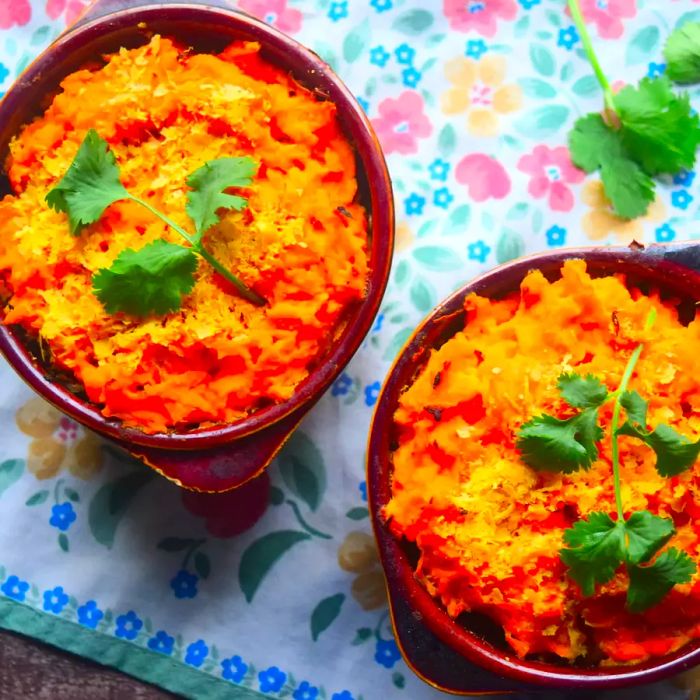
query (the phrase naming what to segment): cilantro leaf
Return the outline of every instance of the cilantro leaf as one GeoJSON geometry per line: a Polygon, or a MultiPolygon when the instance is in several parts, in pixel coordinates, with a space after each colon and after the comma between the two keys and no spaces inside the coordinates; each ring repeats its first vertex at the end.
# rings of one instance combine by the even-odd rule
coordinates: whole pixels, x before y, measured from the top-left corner
{"type": "Polygon", "coordinates": [[[151,314],[164,314],[180,308],[182,297],[190,292],[195,284],[194,273],[197,267],[197,258],[192,249],[159,239],[136,251],[132,249],[123,250],[114,261],[111,267],[100,270],[93,276],[93,287],[96,295],[109,313],[123,312],[141,317],[151,314]]]}
{"type": "Polygon", "coordinates": [[[645,214],[649,205],[655,199],[654,182],[628,154],[624,146],[621,133],[607,125],[600,114],[594,113],[578,119],[569,137],[570,152],[573,163],[588,172],[593,172],[600,169],[604,189],[615,213],[622,218],[633,218],[645,214]]]}
{"type": "Polygon", "coordinates": [[[598,424],[598,409],[589,408],[570,418],[562,420],[546,415],[539,416],[522,425],[518,433],[516,445],[524,462],[537,470],[568,473],[574,472],[581,468],[588,469],[598,457],[598,451],[595,443],[603,438],[603,431],[598,424]]]}
{"type": "Polygon", "coordinates": [[[601,512],[591,512],[587,519],[578,521],[564,532],[564,541],[569,547],[560,550],[560,558],[569,569],[568,573],[579,585],[584,596],[594,595],[596,584],[602,584],[611,580],[624,559],[625,545],[624,528],[610,518],[608,514],[601,512]]]}
{"type": "Polygon", "coordinates": [[[629,420],[617,430],[618,434],[639,438],[655,451],[657,459],[655,467],[659,474],[665,477],[677,475],[687,470],[693,465],[700,455],[700,440],[694,443],[671,427],[665,424],[660,424],[651,432],[639,424],[634,424],[629,420]]]}
{"type": "Polygon", "coordinates": [[[627,152],[643,169],[650,176],[662,173],[675,173],[682,169],[692,169],[695,163],[696,152],[700,139],[700,117],[691,113],[689,95],[685,93],[678,96],[673,92],[670,80],[666,76],[658,78],[643,78],[637,86],[626,86],[614,98],[614,106],[622,125],[620,133],[627,152]]]}
{"type": "Polygon", "coordinates": [[[620,399],[621,406],[625,409],[627,416],[627,420],[634,428],[640,428],[645,431],[647,426],[647,403],[636,390],[624,392],[620,399]]]}
{"type": "Polygon", "coordinates": [[[630,584],[627,594],[627,608],[634,613],[642,612],[659,602],[677,584],[688,583],[698,568],[687,553],[672,547],[660,554],[652,565],[641,567],[635,566],[629,567],[630,584]]]}
{"type": "Polygon", "coordinates": [[[666,73],[671,80],[678,83],[694,83],[700,81],[700,22],[688,22],[672,33],[669,37],[664,48],[664,55],[667,65],[666,73]]]}
{"type": "Polygon", "coordinates": [[[53,210],[67,213],[72,235],[79,235],[84,227],[99,220],[108,206],[119,200],[129,197],[129,194],[120,181],[118,168],[115,157],[106,141],[100,137],[94,129],[90,129],[82,143],[73,162],[59,183],[46,195],[46,201],[53,210]]]}
{"type": "Polygon", "coordinates": [[[630,564],[636,565],[647,561],[666,544],[676,531],[672,520],[654,515],[647,510],[633,512],[623,525],[627,538],[627,546],[626,561],[630,564]]]}
{"type": "Polygon", "coordinates": [[[187,183],[192,189],[187,196],[186,211],[195,224],[198,240],[212,226],[220,221],[217,211],[223,208],[241,211],[247,204],[247,198],[226,193],[227,189],[234,187],[245,187],[251,184],[259,165],[249,157],[226,157],[207,162],[189,176],[187,183]]]}
{"type": "Polygon", "coordinates": [[[597,378],[590,374],[584,376],[574,373],[564,373],[558,379],[557,386],[564,401],[572,407],[579,408],[594,408],[599,406],[607,400],[608,396],[608,392],[606,386],[597,378]]]}

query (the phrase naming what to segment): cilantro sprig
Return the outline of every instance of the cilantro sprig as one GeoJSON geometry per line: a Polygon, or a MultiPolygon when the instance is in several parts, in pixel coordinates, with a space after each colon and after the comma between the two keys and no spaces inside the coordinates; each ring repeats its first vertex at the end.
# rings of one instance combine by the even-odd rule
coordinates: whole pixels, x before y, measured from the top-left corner
{"type": "MultiPolygon", "coordinates": [[[[626,519],[622,499],[618,436],[624,435],[640,439],[656,453],[656,470],[663,477],[676,475],[690,468],[700,455],[700,441],[692,442],[667,425],[659,424],[651,431],[647,424],[647,403],[637,391],[627,389],[644,346],[639,344],[629,358],[617,391],[611,394],[598,378],[571,373],[561,374],[557,386],[561,397],[574,414],[563,419],[547,415],[538,416],[523,424],[518,432],[516,445],[524,462],[535,470],[569,473],[582,469],[590,469],[599,456],[597,444],[605,434],[598,422],[599,408],[610,400],[614,401],[611,425],[612,449],[612,466],[616,507],[616,520],[605,512],[593,511],[564,532],[565,547],[560,550],[560,558],[567,567],[568,574],[579,586],[584,596],[593,596],[597,585],[609,583],[624,564],[629,578],[626,603],[629,612],[639,613],[658,603],[675,585],[689,582],[698,567],[688,554],[672,547],[660,552],[675,534],[674,522],[645,510],[631,512],[626,519]],[[620,424],[623,410],[626,422],[620,424]]],[[[651,328],[655,315],[653,311],[646,322],[651,328]]]]}
{"type": "Polygon", "coordinates": [[[666,51],[670,54],[668,75],[655,78],[644,77],[636,87],[629,85],[614,93],[597,57],[577,0],[568,0],[568,5],[586,54],[604,94],[604,114],[592,113],[577,120],[569,136],[570,155],[574,164],[589,173],[599,171],[605,192],[615,213],[623,218],[631,219],[645,214],[655,197],[654,177],[661,174],[676,174],[684,169],[693,169],[697,148],[700,143],[700,116],[692,112],[688,93],[677,94],[672,90],[671,79],[686,82],[700,78],[700,55],[697,42],[700,29],[687,28],[683,34],[674,33],[669,39],[666,51]]]}
{"type": "Polygon", "coordinates": [[[235,287],[244,298],[256,305],[264,305],[266,300],[250,288],[216,259],[204,246],[203,237],[207,230],[220,221],[219,209],[234,209],[239,211],[247,206],[247,199],[230,193],[226,190],[250,185],[258,166],[250,157],[228,157],[209,161],[189,176],[186,211],[195,226],[195,233],[191,234],[152,205],[129,192],[122,183],[116,159],[107,142],[92,128],[83,141],[72,163],[59,183],[47,194],[46,201],[52,209],[67,213],[71,233],[78,237],[85,227],[98,221],[110,205],[121,200],[130,200],[144,207],[183,237],[190,246],[178,245],[160,238],[138,250],[125,249],[117,256],[111,267],[98,270],[93,277],[93,291],[109,313],[123,312],[141,317],[151,314],[165,314],[181,307],[183,297],[193,290],[198,256],[202,258],[235,287]]]}

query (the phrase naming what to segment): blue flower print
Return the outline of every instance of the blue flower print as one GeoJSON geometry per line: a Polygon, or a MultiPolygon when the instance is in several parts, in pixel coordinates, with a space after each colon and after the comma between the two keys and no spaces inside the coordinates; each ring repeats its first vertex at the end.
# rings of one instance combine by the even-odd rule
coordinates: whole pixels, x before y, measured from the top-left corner
{"type": "Polygon", "coordinates": [[[671,193],[671,202],[674,207],[684,210],[686,210],[694,198],[687,190],[677,190],[671,193]]]}
{"type": "Polygon", "coordinates": [[[673,176],[673,183],[685,187],[690,187],[693,183],[697,174],[693,171],[683,170],[677,174],[673,176]]]}
{"type": "Polygon", "coordinates": [[[19,602],[23,602],[30,587],[29,583],[23,581],[14,575],[11,575],[0,588],[4,595],[19,602]]]}
{"type": "Polygon", "coordinates": [[[482,263],[485,262],[492,249],[482,241],[480,240],[474,243],[468,245],[468,258],[471,260],[475,260],[482,263]]]}
{"type": "Polygon", "coordinates": [[[385,640],[379,639],[376,644],[375,657],[375,661],[379,664],[389,669],[391,669],[401,657],[399,650],[394,640],[385,640]]]}
{"type": "Polygon", "coordinates": [[[295,691],[292,696],[294,700],[316,700],[319,692],[318,688],[310,685],[309,681],[303,681],[295,691]]]}
{"type": "Polygon", "coordinates": [[[551,247],[555,247],[564,245],[566,241],[566,229],[558,225],[552,225],[546,232],[547,244],[551,247]]]}
{"type": "Polygon", "coordinates": [[[557,45],[571,51],[580,38],[576,29],[573,25],[559,30],[557,45]]]}
{"type": "Polygon", "coordinates": [[[379,381],[375,381],[375,382],[367,386],[364,391],[365,395],[365,401],[366,405],[370,407],[374,405],[378,399],[379,393],[381,386],[379,381]]]}
{"type": "Polygon", "coordinates": [[[136,639],[140,631],[143,627],[143,623],[134,611],[130,611],[125,614],[117,617],[116,622],[115,637],[132,641],[136,639]]]}
{"type": "Polygon", "coordinates": [[[526,10],[529,10],[541,4],[541,0],[518,0],[519,4],[526,10]]]}
{"type": "Polygon", "coordinates": [[[10,74],[9,70],[4,64],[0,63],[0,84],[2,84],[10,74]]]}
{"type": "Polygon", "coordinates": [[[358,488],[361,494],[362,500],[367,503],[367,485],[366,481],[362,481],[358,486],[358,488]]]}
{"type": "Polygon", "coordinates": [[[356,99],[362,108],[366,113],[369,111],[369,102],[364,98],[358,96],[356,99]]]}
{"type": "Polygon", "coordinates": [[[375,47],[370,50],[370,63],[383,68],[391,57],[390,53],[386,51],[384,47],[380,45],[375,47]]]}
{"type": "Polygon", "coordinates": [[[467,57],[479,60],[483,54],[489,51],[484,39],[468,40],[466,44],[465,54],[467,57]]]}
{"type": "Polygon", "coordinates": [[[445,186],[435,191],[433,197],[433,201],[435,205],[446,210],[454,199],[454,197],[445,186]]]}
{"type": "Polygon", "coordinates": [[[656,78],[661,76],[665,73],[666,69],[666,63],[660,63],[650,62],[648,66],[647,75],[651,78],[656,78]]]}
{"type": "Polygon", "coordinates": [[[379,13],[387,11],[393,8],[393,4],[392,0],[371,0],[370,5],[379,13]]]}
{"type": "Polygon", "coordinates": [[[43,607],[44,611],[59,615],[69,602],[69,597],[61,586],[58,586],[53,589],[45,591],[43,595],[43,607]]]}
{"type": "Polygon", "coordinates": [[[332,2],[328,12],[328,16],[332,21],[336,22],[348,16],[348,4],[346,0],[341,2],[332,2]]]}
{"type": "Polygon", "coordinates": [[[261,692],[277,692],[282,688],[286,680],[286,673],[282,672],[279,668],[273,666],[258,673],[259,687],[261,692]]]}
{"type": "Polygon", "coordinates": [[[399,64],[407,65],[411,66],[415,57],[415,50],[407,44],[403,43],[396,48],[394,54],[395,52],[396,59],[399,64]]]}
{"type": "Polygon", "coordinates": [[[173,650],[174,642],[174,638],[169,635],[164,631],[160,630],[148,641],[147,646],[150,650],[167,655],[171,655],[173,650]]]}
{"type": "Polygon", "coordinates": [[[332,694],[331,700],[355,700],[351,692],[347,690],[343,690],[342,692],[332,694]]]}
{"type": "Polygon", "coordinates": [[[248,665],[244,663],[240,656],[236,655],[228,659],[224,659],[221,663],[222,671],[222,677],[227,680],[240,684],[243,680],[248,670],[248,665]]]}
{"type": "Polygon", "coordinates": [[[331,390],[331,395],[335,397],[339,396],[343,396],[347,395],[349,391],[353,384],[353,380],[347,374],[343,373],[334,383],[331,390]]]}
{"type": "Polygon", "coordinates": [[[172,580],[171,579],[170,585],[177,599],[190,599],[195,598],[198,593],[197,584],[199,580],[197,576],[185,570],[180,570],[172,580]]]}
{"type": "Polygon", "coordinates": [[[413,67],[410,67],[402,71],[402,81],[404,85],[411,88],[416,87],[422,78],[422,74],[418,70],[413,67]]]}
{"type": "Polygon", "coordinates": [[[381,330],[385,317],[384,313],[380,313],[376,318],[374,325],[372,328],[372,332],[375,333],[379,332],[381,330]]]}
{"type": "Polygon", "coordinates": [[[409,197],[404,200],[405,211],[407,215],[421,215],[426,202],[425,198],[413,192],[409,197]]]}
{"type": "Polygon", "coordinates": [[[209,653],[209,649],[205,642],[201,639],[189,645],[186,651],[185,663],[198,668],[202,666],[209,653]]]}
{"type": "Polygon", "coordinates": [[[52,507],[52,514],[49,521],[50,525],[58,529],[63,532],[66,532],[77,518],[76,514],[71,503],[65,502],[66,503],[57,504],[52,507]]]}
{"type": "Polygon", "coordinates": [[[428,171],[430,175],[431,179],[445,182],[447,178],[450,168],[450,164],[442,159],[436,158],[428,167],[428,171]]]}
{"type": "Polygon", "coordinates": [[[676,231],[670,224],[666,223],[656,229],[655,234],[655,238],[657,242],[668,242],[673,241],[676,237],[676,231]]]}
{"type": "Polygon", "coordinates": [[[78,621],[80,624],[91,629],[96,629],[99,622],[104,617],[104,613],[99,608],[94,600],[90,600],[77,609],[78,621]]]}

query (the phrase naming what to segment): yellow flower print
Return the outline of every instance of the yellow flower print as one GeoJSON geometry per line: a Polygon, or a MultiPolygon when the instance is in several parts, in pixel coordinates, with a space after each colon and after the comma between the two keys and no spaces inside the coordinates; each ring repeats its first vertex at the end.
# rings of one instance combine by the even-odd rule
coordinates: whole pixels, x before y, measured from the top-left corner
{"type": "Polygon", "coordinates": [[[582,222],[582,228],[589,239],[596,241],[613,236],[621,243],[628,243],[634,240],[644,243],[644,222],[659,222],[665,219],[666,210],[662,201],[657,198],[650,206],[645,216],[632,220],[622,219],[613,213],[610,203],[605,194],[602,182],[598,180],[588,180],[582,189],[581,195],[582,201],[592,209],[584,215],[582,222]]]}
{"type": "Polygon", "coordinates": [[[442,110],[447,116],[467,112],[467,126],[470,133],[479,136],[496,136],[499,132],[499,121],[501,116],[518,110],[522,104],[522,93],[520,88],[513,84],[504,84],[506,73],[506,62],[503,56],[488,55],[477,61],[463,57],[456,58],[446,64],[445,74],[452,87],[442,95],[442,110]]]}
{"type": "Polygon", "coordinates": [[[400,221],[396,227],[395,246],[396,252],[402,251],[410,247],[413,242],[415,237],[409,224],[405,221],[400,221]]]}
{"type": "Polygon", "coordinates": [[[387,601],[384,575],[381,569],[375,543],[372,537],[365,532],[355,531],[348,534],[338,550],[338,563],[343,570],[357,574],[351,586],[351,594],[364,610],[371,610],[383,607],[387,601]]]}
{"type": "Polygon", "coordinates": [[[82,479],[89,479],[101,469],[103,456],[101,441],[96,435],[80,426],[39,397],[35,397],[19,408],[16,414],[16,422],[20,430],[33,439],[29,444],[27,458],[27,468],[38,479],[48,479],[57,475],[61,469],[66,468],[75,476],[82,479]]]}

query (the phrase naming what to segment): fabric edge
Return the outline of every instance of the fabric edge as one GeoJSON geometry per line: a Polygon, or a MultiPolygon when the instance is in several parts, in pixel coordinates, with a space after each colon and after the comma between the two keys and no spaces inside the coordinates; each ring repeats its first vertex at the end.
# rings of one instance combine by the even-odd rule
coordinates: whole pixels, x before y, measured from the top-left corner
{"type": "Polygon", "coordinates": [[[209,700],[260,700],[269,696],[248,688],[241,687],[186,666],[158,653],[138,647],[126,641],[99,634],[64,619],[47,615],[21,603],[0,597],[0,628],[29,637],[119,671],[172,692],[196,700],[203,697],[209,700]]]}

